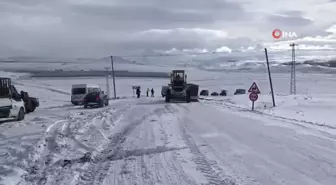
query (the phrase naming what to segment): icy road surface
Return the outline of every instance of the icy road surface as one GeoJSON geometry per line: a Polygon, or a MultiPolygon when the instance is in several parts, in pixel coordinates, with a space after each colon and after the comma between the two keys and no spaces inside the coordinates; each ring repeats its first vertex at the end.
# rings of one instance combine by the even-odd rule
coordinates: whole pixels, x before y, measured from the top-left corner
{"type": "MultiPolygon", "coordinates": [[[[86,184],[91,185],[109,185],[113,184],[134,185],[152,185],[156,184],[179,185],[187,184],[252,185],[256,184],[271,185],[334,185],[336,181],[336,153],[335,136],[291,123],[265,117],[249,112],[240,112],[202,102],[187,104],[183,103],[169,104],[158,98],[119,100],[104,108],[88,110],[75,110],[69,111],[69,115],[50,125],[45,131],[44,135],[35,147],[29,151],[29,156],[21,166],[25,171],[20,180],[19,185],[33,184],[76,185],[86,184]]],[[[58,114],[55,109],[52,114],[58,114]]]]}

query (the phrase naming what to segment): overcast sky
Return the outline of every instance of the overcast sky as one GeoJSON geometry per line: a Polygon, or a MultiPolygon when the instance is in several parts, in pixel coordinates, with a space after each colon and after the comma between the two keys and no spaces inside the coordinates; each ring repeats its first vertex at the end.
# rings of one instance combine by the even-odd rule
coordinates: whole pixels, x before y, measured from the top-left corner
{"type": "Polygon", "coordinates": [[[297,42],[302,43],[302,47],[310,48],[315,47],[325,49],[331,49],[335,48],[336,19],[335,15],[336,5],[336,0],[214,0],[0,0],[0,56],[16,56],[20,55],[39,56],[95,57],[101,57],[109,55],[135,55],[153,52],[192,51],[211,51],[228,52],[239,49],[252,49],[258,46],[265,46],[273,48],[281,48],[289,46],[287,42],[275,41],[270,33],[276,28],[290,32],[294,32],[298,35],[297,42]]]}

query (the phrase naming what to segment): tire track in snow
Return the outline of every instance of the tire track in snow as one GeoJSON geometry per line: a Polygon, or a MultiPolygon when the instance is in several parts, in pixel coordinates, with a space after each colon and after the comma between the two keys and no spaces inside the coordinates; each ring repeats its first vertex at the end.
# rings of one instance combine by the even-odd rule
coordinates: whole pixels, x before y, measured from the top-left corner
{"type": "MultiPolygon", "coordinates": [[[[84,119],[88,121],[92,120],[98,116],[102,116],[102,113],[98,112],[94,112],[90,114],[86,115],[81,112],[76,112],[60,120],[49,126],[46,130],[45,136],[38,144],[35,148],[35,152],[31,153],[32,157],[28,162],[28,166],[26,170],[28,173],[22,176],[20,184],[44,184],[48,183],[55,184],[62,184],[64,178],[66,173],[74,173],[68,169],[58,169],[61,167],[69,160],[62,160],[60,159],[55,162],[55,154],[60,155],[65,151],[67,151],[67,148],[64,148],[63,143],[67,144],[69,141],[75,145],[77,150],[81,148],[90,151],[94,150],[83,143],[77,140],[74,134],[79,135],[81,134],[75,132],[83,126],[84,119]]],[[[104,109],[100,109],[100,111],[108,112],[109,108],[104,109]]],[[[62,156],[67,157],[67,154],[62,156]]]]}
{"type": "MultiPolygon", "coordinates": [[[[94,124],[97,126],[96,123],[97,119],[101,125],[101,129],[106,129],[110,130],[109,126],[107,125],[106,124],[106,117],[109,117],[112,124],[115,125],[117,121],[118,122],[119,122],[122,115],[121,113],[128,109],[130,107],[124,106],[123,108],[117,109],[111,109],[109,108],[102,111],[97,112],[94,114],[90,114],[81,120],[77,120],[78,123],[85,121],[87,121],[89,124],[85,126],[87,128],[83,128],[82,132],[85,133],[89,133],[95,131],[104,138],[108,139],[108,135],[107,137],[100,129],[95,127],[93,131],[91,125],[94,124]]],[[[55,177],[55,181],[56,181],[55,185],[61,184],[68,183],[69,180],[65,179],[67,178],[73,180],[75,180],[73,179],[79,176],[78,171],[82,171],[82,165],[87,165],[86,163],[90,164],[91,160],[91,153],[97,151],[93,148],[88,148],[89,153],[87,153],[82,157],[78,159],[72,160],[74,161],[71,165],[71,160],[68,165],[64,160],[57,164],[61,165],[66,167],[70,165],[74,166],[76,168],[72,168],[66,169],[69,171],[58,171],[58,175],[54,175],[55,177]],[[67,172],[71,174],[71,173],[75,175],[72,176],[67,175],[69,176],[63,175],[67,173],[67,172]]],[[[93,145],[94,148],[98,145],[93,145]]],[[[79,129],[81,128],[76,128],[79,129]]],[[[102,138],[97,138],[100,139],[102,138]]]]}
{"type": "Polygon", "coordinates": [[[153,185],[156,184],[152,181],[148,181],[150,182],[146,181],[150,179],[150,172],[148,168],[147,167],[147,163],[145,161],[145,157],[144,155],[140,157],[141,173],[141,175],[143,180],[143,184],[153,185]]]}
{"type": "Polygon", "coordinates": [[[122,148],[121,144],[122,145],[126,139],[128,135],[130,135],[134,129],[142,123],[150,116],[154,114],[158,115],[162,113],[162,109],[161,109],[156,108],[153,112],[150,112],[140,117],[133,120],[128,120],[130,121],[126,127],[120,132],[113,137],[110,142],[105,148],[104,150],[100,152],[97,156],[93,158],[89,165],[85,170],[83,173],[81,173],[78,179],[79,180],[77,184],[79,185],[86,184],[90,185],[95,184],[101,184],[104,180],[111,165],[111,161],[105,161],[110,157],[119,155],[118,149],[119,150],[123,149],[122,148]]]}
{"type": "MultiPolygon", "coordinates": [[[[156,178],[154,175],[157,170],[152,170],[151,165],[153,159],[161,154],[152,154],[152,152],[148,155],[145,154],[148,148],[155,148],[157,145],[156,141],[161,139],[161,135],[156,135],[154,132],[155,127],[157,127],[158,115],[154,114],[148,117],[145,122],[138,127],[136,131],[132,133],[131,137],[128,137],[123,146],[126,151],[131,151],[135,149],[143,152],[143,155],[126,158],[117,162],[124,163],[123,168],[119,174],[118,170],[112,172],[114,176],[120,176],[120,184],[130,184],[137,183],[149,185],[154,185],[156,184],[154,179],[156,178]]],[[[159,114],[164,113],[163,108],[159,114]]],[[[155,153],[155,149],[153,152],[155,153]]]]}
{"type": "Polygon", "coordinates": [[[178,159],[177,158],[177,154],[178,153],[174,152],[171,157],[173,159],[170,159],[169,164],[168,162],[171,171],[181,172],[178,177],[181,183],[182,182],[187,182],[189,184],[198,184],[193,180],[191,180],[189,176],[184,172],[183,168],[182,168],[180,163],[177,163],[178,159]]]}
{"type": "MultiPolygon", "coordinates": [[[[155,184],[152,179],[152,174],[149,168],[148,164],[150,160],[145,161],[145,155],[141,155],[143,156],[138,157],[140,165],[141,181],[144,183],[142,184],[151,185],[155,185],[155,184]]],[[[157,120],[151,118],[150,122],[146,123],[147,124],[152,124],[150,125],[144,125],[142,126],[146,126],[145,129],[146,131],[141,133],[138,137],[142,137],[146,138],[147,142],[154,143],[155,143],[156,139],[153,127],[154,127],[153,122],[157,120]]],[[[156,114],[155,116],[157,116],[156,114]]],[[[137,180],[136,178],[135,180],[137,180]]]]}
{"type": "MultiPolygon", "coordinates": [[[[165,153],[165,155],[163,155],[163,159],[166,165],[165,168],[169,168],[167,172],[175,172],[174,176],[175,176],[176,183],[177,185],[186,183],[189,184],[197,184],[197,182],[196,182],[187,175],[184,170],[181,166],[180,162],[182,162],[177,159],[177,151],[173,151],[169,153],[165,153]]],[[[163,125],[168,123],[160,121],[160,130],[162,133],[164,137],[164,142],[165,144],[169,144],[169,135],[167,132],[167,125],[163,125]]],[[[166,114],[167,113],[171,114],[174,117],[176,117],[177,111],[173,111],[170,107],[170,105],[165,105],[166,114]]],[[[176,138],[178,136],[175,134],[182,134],[180,133],[174,133],[176,138]]],[[[169,128],[172,125],[168,125],[169,128]]],[[[177,125],[178,129],[180,129],[178,126],[180,125],[177,125]]],[[[177,123],[175,124],[180,124],[181,123],[177,123]]],[[[184,110],[188,111],[187,109],[184,110]]]]}
{"type": "MultiPolygon", "coordinates": [[[[194,161],[197,166],[197,168],[208,180],[208,184],[213,185],[238,185],[237,183],[228,177],[224,174],[222,169],[218,166],[217,166],[216,162],[209,161],[206,157],[206,156],[201,153],[200,150],[193,140],[191,135],[188,134],[187,128],[187,124],[188,120],[183,118],[180,118],[180,131],[181,129],[183,139],[188,147],[189,147],[190,152],[194,155],[194,161]]],[[[185,112],[186,112],[188,107],[184,107],[180,105],[177,105],[176,109],[185,109],[180,111],[185,112]]],[[[176,108],[174,107],[166,107],[173,113],[175,112],[172,109],[176,108]]]]}
{"type": "MultiPolygon", "coordinates": [[[[163,115],[151,115],[132,133],[120,147],[124,149],[126,153],[120,155],[125,157],[112,162],[108,174],[102,184],[142,184],[146,185],[165,184],[169,185],[192,184],[197,184],[197,182],[193,181],[185,172],[181,166],[181,162],[177,158],[177,153],[174,147],[168,147],[169,143],[173,141],[169,136],[178,137],[180,136],[179,128],[176,122],[172,123],[165,119],[159,119],[173,116],[165,107],[159,114],[163,115]],[[127,153],[131,153],[129,157],[127,153]]],[[[183,145],[181,148],[186,149],[183,145]]]]}
{"type": "MultiPolygon", "coordinates": [[[[167,184],[171,185],[190,184],[198,184],[194,180],[189,177],[181,166],[181,162],[177,158],[177,151],[174,150],[161,153],[154,153],[150,155],[142,156],[136,159],[143,165],[140,168],[141,172],[140,174],[142,179],[138,180],[137,178],[131,180],[137,182],[141,181],[145,184],[167,184]]],[[[157,115],[153,116],[150,120],[141,126],[143,131],[138,133],[139,135],[136,137],[142,140],[137,142],[137,146],[142,145],[141,143],[147,143],[142,147],[152,147],[153,145],[158,146],[163,146],[168,148],[169,144],[177,144],[176,139],[180,136],[179,127],[179,123],[167,120],[168,117],[175,117],[175,112],[173,115],[168,109],[164,103],[164,110],[162,115],[157,115]],[[151,146],[146,146],[150,143],[151,146]]],[[[136,174],[138,172],[134,171],[132,172],[136,174]]],[[[186,146],[180,146],[184,148],[186,146]]]]}
{"type": "Polygon", "coordinates": [[[67,131],[70,126],[71,120],[75,120],[80,113],[75,114],[67,117],[66,119],[60,120],[49,126],[46,130],[45,137],[40,141],[36,147],[36,151],[32,154],[33,156],[27,169],[28,174],[23,175],[20,184],[29,184],[27,183],[36,184],[46,184],[48,179],[48,174],[54,172],[51,168],[54,166],[52,162],[55,155],[60,153],[62,148],[57,141],[64,139],[64,131],[67,131]],[[42,156],[35,156],[40,154],[42,156]]]}

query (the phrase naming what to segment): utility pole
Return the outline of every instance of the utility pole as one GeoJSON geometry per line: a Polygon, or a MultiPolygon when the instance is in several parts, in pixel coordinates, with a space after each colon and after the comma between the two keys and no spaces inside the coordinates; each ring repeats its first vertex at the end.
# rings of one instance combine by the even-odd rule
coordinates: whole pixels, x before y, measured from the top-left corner
{"type": "Polygon", "coordinates": [[[275,101],[273,87],[271,73],[269,65],[269,62],[267,50],[265,47],[265,53],[267,66],[268,70],[269,80],[271,90],[272,96],[273,107],[277,106],[275,105],[275,101]]]}
{"type": "Polygon", "coordinates": [[[289,45],[292,47],[292,56],[291,71],[290,88],[290,93],[291,95],[296,94],[296,69],[295,52],[295,46],[297,46],[297,44],[293,43],[289,45]]]}
{"type": "Polygon", "coordinates": [[[115,78],[114,63],[113,56],[111,56],[111,61],[112,71],[113,83],[114,95],[114,99],[116,99],[116,91],[115,82],[115,78]]]}
{"type": "Polygon", "coordinates": [[[105,67],[106,71],[106,90],[108,98],[110,98],[110,94],[109,81],[109,70],[108,72],[109,67],[105,67]]]}

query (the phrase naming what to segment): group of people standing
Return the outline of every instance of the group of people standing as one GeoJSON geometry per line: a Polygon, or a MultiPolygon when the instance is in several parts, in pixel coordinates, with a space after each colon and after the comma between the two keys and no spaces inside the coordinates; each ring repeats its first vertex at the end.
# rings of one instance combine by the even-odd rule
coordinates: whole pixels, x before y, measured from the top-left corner
{"type": "MultiPolygon", "coordinates": [[[[151,92],[151,97],[154,97],[154,93],[155,93],[153,88],[150,90],[148,87],[146,93],[147,97],[149,97],[149,92],[151,92]]],[[[136,90],[137,98],[140,98],[141,91],[139,86],[136,90]]]]}

